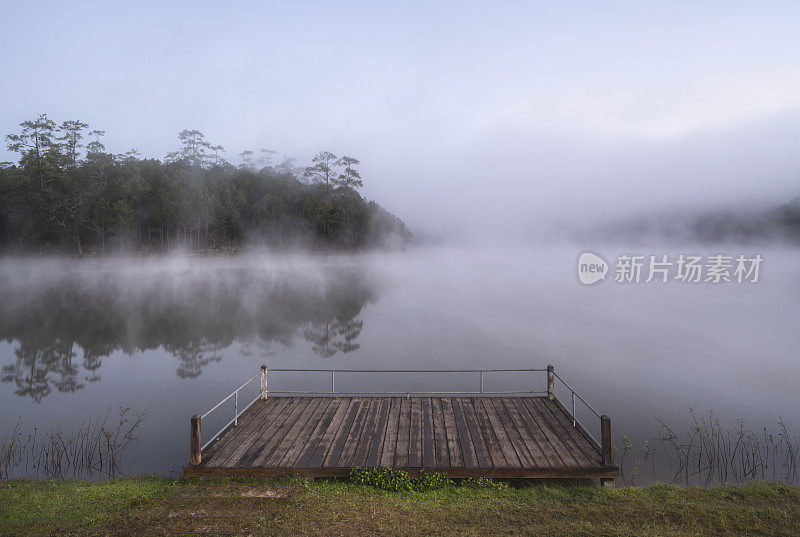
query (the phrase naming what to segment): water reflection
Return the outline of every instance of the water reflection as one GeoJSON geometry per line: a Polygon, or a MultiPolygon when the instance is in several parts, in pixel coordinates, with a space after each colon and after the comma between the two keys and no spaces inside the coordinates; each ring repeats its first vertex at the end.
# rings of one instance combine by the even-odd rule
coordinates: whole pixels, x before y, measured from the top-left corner
{"type": "Polygon", "coordinates": [[[270,355],[270,345],[291,346],[298,334],[308,341],[316,354],[324,358],[356,350],[364,322],[358,316],[365,305],[377,298],[377,284],[365,268],[340,262],[307,264],[297,263],[270,264],[249,259],[119,263],[34,262],[4,261],[0,267],[0,338],[15,345],[13,362],[2,366],[2,382],[14,384],[16,394],[39,402],[53,391],[74,392],[99,379],[103,360],[118,350],[126,354],[160,348],[177,358],[176,374],[181,378],[197,378],[206,366],[222,359],[222,350],[235,343],[242,344],[244,354],[270,355]]]}

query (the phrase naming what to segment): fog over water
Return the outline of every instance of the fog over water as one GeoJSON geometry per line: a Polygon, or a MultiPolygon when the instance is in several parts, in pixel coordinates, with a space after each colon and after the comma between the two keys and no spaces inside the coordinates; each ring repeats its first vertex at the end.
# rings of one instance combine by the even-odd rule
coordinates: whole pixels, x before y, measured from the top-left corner
{"type": "MultiPolygon", "coordinates": [[[[693,244],[635,251],[643,255],[760,253],[764,259],[758,283],[616,283],[612,277],[591,287],[579,284],[575,265],[582,246],[530,244],[513,247],[417,247],[401,252],[342,255],[256,254],[222,258],[178,257],[155,259],[5,260],[0,263],[0,363],[2,367],[0,430],[10,431],[20,416],[26,428],[47,428],[60,419],[67,427],[118,404],[136,408],[153,403],[138,440],[125,458],[128,471],[164,473],[182,466],[188,458],[188,418],[209,408],[267,363],[272,367],[398,369],[533,368],[551,365],[597,409],[612,416],[615,432],[643,440],[659,432],[653,416],[663,416],[679,430],[688,425],[688,406],[700,411],[712,409],[727,423],[741,417],[754,426],[772,426],[780,415],[797,431],[800,424],[794,412],[799,365],[796,359],[800,285],[795,274],[800,252],[782,247],[755,250],[730,244],[719,250],[693,244]]],[[[337,378],[337,390],[475,390],[478,379],[471,375],[441,376],[413,375],[385,378],[344,374],[337,378]]],[[[485,389],[545,389],[542,373],[489,374],[485,389]]],[[[328,376],[272,374],[273,390],[328,390],[328,376]]],[[[607,244],[592,249],[611,261],[630,248],[607,244]]],[[[229,419],[227,407],[203,425],[208,434],[229,419]]]]}
{"type": "MultiPolygon", "coordinates": [[[[800,38],[800,3],[673,2],[657,4],[613,1],[580,6],[564,3],[340,3],[326,5],[147,1],[134,3],[5,3],[0,20],[0,44],[7,52],[0,88],[0,136],[20,132],[20,123],[46,113],[56,121],[79,120],[105,132],[106,152],[122,155],[134,146],[144,158],[162,159],[177,149],[180,130],[197,128],[235,170],[244,151],[274,150],[273,166],[282,162],[302,170],[320,150],[360,159],[361,194],[401,218],[416,238],[406,251],[349,254],[249,253],[227,257],[183,256],[70,259],[0,259],[0,435],[10,431],[21,416],[24,430],[47,429],[61,419],[66,429],[111,406],[152,407],[137,441],[126,454],[126,469],[137,473],[178,471],[188,460],[189,416],[205,411],[267,363],[272,367],[406,369],[555,367],[595,408],[612,416],[614,434],[629,433],[638,442],[657,434],[656,415],[687,431],[690,408],[715,411],[727,425],[742,417],[755,428],[773,425],[780,415],[797,434],[800,325],[800,201],[791,212],[776,209],[800,195],[800,38]],[[758,283],[615,283],[614,278],[586,287],[577,280],[577,258],[589,250],[613,264],[619,254],[763,256],[758,283]]],[[[383,379],[360,376],[336,378],[339,389],[474,389],[475,377],[406,376],[383,379]]],[[[543,374],[487,377],[500,390],[544,386],[543,374]]],[[[325,376],[291,377],[276,373],[270,381],[291,389],[328,389],[325,376]]],[[[0,163],[19,162],[21,155],[2,145],[0,163]]],[[[229,419],[230,413],[203,422],[210,432],[229,419]]]]}

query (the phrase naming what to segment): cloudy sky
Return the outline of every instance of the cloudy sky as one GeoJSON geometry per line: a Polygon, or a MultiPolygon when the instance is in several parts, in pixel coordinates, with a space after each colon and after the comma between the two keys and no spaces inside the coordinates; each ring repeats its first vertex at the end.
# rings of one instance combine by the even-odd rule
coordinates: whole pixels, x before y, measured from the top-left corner
{"type": "MultiPolygon", "coordinates": [[[[772,202],[800,195],[800,2],[603,2],[437,3],[171,2],[2,2],[0,22],[3,74],[0,78],[0,131],[15,132],[18,123],[44,112],[58,121],[77,118],[107,131],[107,149],[120,153],[132,147],[159,158],[176,147],[178,130],[195,127],[223,146],[232,162],[243,149],[267,147],[306,163],[320,148],[361,158],[366,194],[406,219],[414,228],[447,231],[477,227],[527,229],[545,221],[643,212],[653,208],[772,202]]],[[[15,156],[0,150],[0,160],[13,160],[15,156]]]]}

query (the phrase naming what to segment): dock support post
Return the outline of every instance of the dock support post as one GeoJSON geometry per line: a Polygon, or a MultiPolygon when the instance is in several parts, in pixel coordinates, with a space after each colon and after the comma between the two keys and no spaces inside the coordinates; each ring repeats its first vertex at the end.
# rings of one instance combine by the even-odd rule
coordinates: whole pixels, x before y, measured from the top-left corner
{"type": "MultiPolygon", "coordinates": [[[[613,464],[611,425],[611,418],[606,415],[601,415],[601,439],[602,461],[604,466],[609,466],[613,464]]],[[[614,487],[614,478],[601,478],[601,485],[607,487],[614,487]]]]}
{"type": "Polygon", "coordinates": [[[190,461],[191,465],[198,465],[202,462],[201,451],[201,416],[195,414],[191,419],[191,429],[190,452],[190,461]]]}
{"type": "Polygon", "coordinates": [[[547,365],[547,394],[549,399],[552,400],[554,399],[554,365],[547,365]]]}
{"type": "Polygon", "coordinates": [[[601,438],[602,456],[603,464],[607,466],[613,464],[611,430],[611,418],[606,415],[601,415],[601,438]]]}
{"type": "Polygon", "coordinates": [[[262,399],[265,400],[267,399],[267,367],[264,363],[261,366],[261,389],[262,399]]]}

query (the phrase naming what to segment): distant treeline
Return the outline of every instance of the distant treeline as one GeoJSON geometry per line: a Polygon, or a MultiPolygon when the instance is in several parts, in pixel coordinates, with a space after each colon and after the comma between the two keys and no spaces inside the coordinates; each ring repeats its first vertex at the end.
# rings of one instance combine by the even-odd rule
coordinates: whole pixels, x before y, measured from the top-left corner
{"type": "Polygon", "coordinates": [[[295,247],[360,249],[403,246],[411,237],[403,222],[373,201],[365,200],[357,190],[363,186],[356,158],[335,155],[327,151],[316,154],[310,166],[296,167],[290,158],[273,165],[270,150],[241,152],[242,163],[236,167],[219,156],[223,147],[210,144],[198,130],[183,130],[179,135],[181,147],[162,160],[143,158],[134,150],[124,154],[108,154],[101,140],[104,133],[78,121],[66,121],[58,125],[44,114],[34,120],[20,123],[21,131],[6,137],[8,149],[21,155],[18,164],[0,163],[0,249],[8,253],[57,252],[98,254],[129,251],[160,252],[177,249],[196,251],[236,248],[245,244],[273,248],[295,247]]]}
{"type": "Polygon", "coordinates": [[[625,241],[646,241],[654,238],[678,241],[695,241],[703,243],[735,242],[748,243],[781,242],[800,245],[800,196],[789,202],[765,209],[711,209],[699,214],[688,212],[669,215],[662,213],[623,219],[574,233],[580,240],[625,241]]]}

